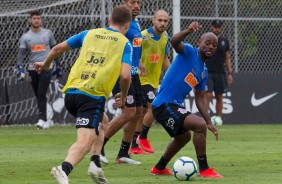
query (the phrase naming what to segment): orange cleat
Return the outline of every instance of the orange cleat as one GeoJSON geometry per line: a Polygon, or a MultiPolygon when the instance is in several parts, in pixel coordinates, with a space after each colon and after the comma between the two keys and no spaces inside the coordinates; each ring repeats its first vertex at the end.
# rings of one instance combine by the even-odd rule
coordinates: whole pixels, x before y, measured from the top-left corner
{"type": "Polygon", "coordinates": [[[162,169],[164,170],[159,170],[155,167],[153,167],[150,172],[152,175],[173,175],[173,174],[168,168],[162,169]]]}
{"type": "Polygon", "coordinates": [[[224,177],[213,170],[215,169],[211,168],[208,168],[208,169],[201,171],[200,171],[198,175],[202,177],[209,178],[222,178],[224,177]]]}
{"type": "Polygon", "coordinates": [[[140,139],[139,135],[137,138],[137,141],[136,141],[143,150],[150,153],[154,153],[154,150],[150,144],[149,140],[147,139],[140,139]]]}
{"type": "Polygon", "coordinates": [[[143,150],[139,147],[133,147],[132,149],[131,147],[129,153],[132,154],[149,154],[143,150]]]}

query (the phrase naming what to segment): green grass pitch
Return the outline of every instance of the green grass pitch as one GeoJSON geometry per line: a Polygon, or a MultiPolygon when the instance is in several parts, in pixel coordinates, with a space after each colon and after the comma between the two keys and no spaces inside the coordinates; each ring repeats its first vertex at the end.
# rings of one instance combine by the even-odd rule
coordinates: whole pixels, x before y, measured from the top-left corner
{"type": "MultiPolygon", "coordinates": [[[[277,184],[282,183],[282,125],[224,125],[219,128],[219,142],[215,141],[214,137],[209,131],[207,138],[207,153],[209,165],[215,168],[220,174],[224,175],[224,179],[205,179],[197,177],[186,183],[203,184],[277,184]]],[[[68,149],[76,138],[76,130],[74,126],[54,126],[47,130],[38,130],[34,127],[26,126],[18,126],[16,127],[0,127],[0,184],[56,184],[55,180],[50,174],[50,169],[54,166],[59,165],[65,157],[68,149]]],[[[170,139],[168,135],[160,125],[155,124],[149,133],[149,137],[155,150],[155,154],[139,155],[133,155],[132,158],[141,161],[142,165],[130,165],[116,164],[114,161],[121,142],[122,130],[112,138],[106,146],[106,153],[110,163],[102,166],[106,176],[111,184],[163,184],[180,183],[172,176],[154,176],[149,174],[150,169],[159,159],[167,145],[170,139]]],[[[87,172],[90,157],[88,154],[83,161],[77,166],[69,176],[70,184],[87,184],[92,182],[87,172]]],[[[167,166],[171,168],[174,160],[181,156],[188,156],[196,160],[193,144],[190,142],[178,155],[177,154],[167,166]]]]}

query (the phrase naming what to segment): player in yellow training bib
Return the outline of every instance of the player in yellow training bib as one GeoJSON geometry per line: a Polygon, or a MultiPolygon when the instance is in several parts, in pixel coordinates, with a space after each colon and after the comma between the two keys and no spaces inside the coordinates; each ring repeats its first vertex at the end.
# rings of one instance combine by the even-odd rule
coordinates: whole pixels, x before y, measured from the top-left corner
{"type": "Polygon", "coordinates": [[[34,64],[36,71],[40,73],[43,70],[48,70],[51,62],[61,54],[66,51],[77,48],[81,48],[79,56],[72,67],[66,84],[62,91],[66,93],[65,100],[65,105],[69,113],[76,116],[77,140],[70,148],[67,156],[61,165],[52,168],[51,172],[57,180],[59,184],[61,183],[68,184],[68,176],[72,170],[83,158],[90,150],[92,155],[88,172],[95,183],[101,183],[106,184],[108,182],[101,167],[99,158],[104,137],[104,130],[107,123],[108,119],[104,112],[105,101],[109,96],[118,77],[120,77],[121,92],[119,100],[114,103],[118,107],[124,107],[125,101],[131,80],[130,70],[132,62],[132,46],[128,39],[124,36],[128,29],[132,18],[130,10],[124,6],[119,6],[114,8],[109,21],[109,27],[84,31],[71,37],[65,41],[55,46],[50,52],[44,62],[34,64]]]}
{"type": "Polygon", "coordinates": [[[151,104],[155,98],[160,79],[161,73],[163,69],[167,70],[170,65],[170,62],[168,58],[168,43],[169,39],[168,35],[166,31],[168,24],[169,20],[169,16],[167,12],[163,10],[157,10],[154,14],[152,21],[154,26],[142,31],[142,50],[141,63],[145,66],[141,67],[140,75],[140,79],[143,92],[143,111],[141,116],[139,119],[134,137],[131,146],[130,153],[135,154],[144,154],[144,150],[146,152],[153,153],[154,151],[147,138],[148,132],[154,120],[152,113],[152,106],[151,104]],[[141,69],[145,67],[145,70],[141,69]],[[139,148],[138,143],[140,146],[139,148]]]}

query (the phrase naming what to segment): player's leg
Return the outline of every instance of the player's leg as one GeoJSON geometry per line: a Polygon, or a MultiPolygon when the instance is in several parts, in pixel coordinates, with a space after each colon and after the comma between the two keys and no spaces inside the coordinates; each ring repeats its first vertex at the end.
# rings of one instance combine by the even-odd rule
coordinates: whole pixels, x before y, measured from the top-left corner
{"type": "Polygon", "coordinates": [[[193,143],[195,148],[196,153],[199,166],[199,175],[203,177],[214,178],[220,178],[224,177],[214,171],[213,169],[209,167],[206,154],[206,138],[207,128],[206,123],[203,118],[193,114],[190,114],[190,115],[186,117],[183,125],[184,129],[194,131],[193,139],[193,143]]]}
{"type": "Polygon", "coordinates": [[[226,75],[225,73],[218,73],[216,76],[214,92],[215,92],[216,104],[216,115],[220,117],[222,116],[223,102],[223,94],[225,91],[227,86],[227,82],[226,75]]]}
{"type": "MultiPolygon", "coordinates": [[[[135,107],[129,107],[125,106],[122,110],[121,114],[112,119],[107,128],[105,132],[105,135],[102,148],[101,150],[100,159],[104,164],[108,164],[108,160],[106,157],[105,150],[105,146],[111,137],[117,132],[130,120],[134,118],[136,110],[135,107]]],[[[120,84],[119,79],[118,79],[112,91],[114,97],[117,93],[121,92],[120,91],[120,84]]],[[[133,85],[131,84],[129,88],[129,94],[133,93],[133,85]]]]}
{"type": "Polygon", "coordinates": [[[47,121],[47,97],[46,95],[50,84],[51,78],[51,71],[42,71],[41,75],[40,73],[39,75],[38,82],[37,95],[37,99],[39,114],[39,119],[41,119],[45,121],[43,127],[43,129],[46,129],[50,127],[50,123],[51,122],[47,121]]]}
{"type": "Polygon", "coordinates": [[[135,133],[137,123],[140,117],[142,112],[143,102],[143,94],[141,90],[141,86],[139,76],[137,75],[133,75],[132,78],[132,84],[133,88],[129,89],[129,90],[125,105],[127,107],[135,107],[136,111],[135,110],[134,118],[129,121],[123,128],[124,131],[121,145],[116,161],[118,163],[141,164],[140,163],[140,162],[130,159],[129,153],[130,145],[135,133]]]}
{"type": "MultiPolygon", "coordinates": [[[[37,92],[38,86],[39,74],[34,70],[30,70],[28,71],[31,81],[31,86],[35,95],[36,99],[37,104],[38,103],[38,99],[37,98],[38,94],[37,92]]],[[[45,122],[42,118],[41,120],[39,116],[39,119],[37,123],[36,122],[36,126],[38,129],[42,129],[45,122]]]]}
{"type": "Polygon", "coordinates": [[[111,137],[116,133],[128,122],[132,119],[134,118],[136,110],[135,107],[125,107],[122,109],[122,113],[110,121],[108,127],[105,132],[105,135],[102,148],[101,151],[100,159],[103,163],[108,164],[108,159],[107,161],[105,150],[105,146],[111,137]]]}
{"type": "Polygon", "coordinates": [[[65,105],[68,111],[74,116],[79,117],[76,121],[77,135],[77,139],[75,143],[71,146],[65,159],[63,163],[59,166],[52,168],[51,172],[55,177],[59,183],[68,183],[68,179],[67,177],[75,166],[83,159],[86,154],[90,151],[93,144],[96,140],[99,133],[99,124],[101,127],[101,123],[103,118],[105,99],[101,98],[102,99],[94,99],[85,95],[66,94],[65,99],[65,105]]]}
{"type": "Polygon", "coordinates": [[[150,153],[154,153],[154,150],[150,143],[150,142],[147,136],[148,136],[148,133],[154,121],[154,119],[152,111],[152,104],[148,102],[147,105],[148,109],[145,115],[143,120],[142,129],[140,135],[137,139],[137,141],[141,148],[146,151],[150,153]]]}
{"type": "Polygon", "coordinates": [[[105,176],[100,163],[100,154],[103,143],[104,137],[104,133],[107,128],[109,120],[106,114],[104,113],[102,124],[101,128],[100,126],[99,129],[99,134],[96,140],[92,145],[92,148],[90,152],[92,156],[91,155],[91,160],[90,164],[88,168],[88,175],[90,175],[94,182],[97,183],[105,184],[108,183],[108,182],[105,176]]]}
{"type": "Polygon", "coordinates": [[[162,125],[169,135],[175,138],[168,144],[167,148],[157,164],[150,170],[151,174],[160,175],[169,175],[173,173],[167,168],[166,167],[170,160],[190,141],[191,137],[191,136],[190,132],[183,128],[183,124],[185,117],[189,115],[190,113],[186,110],[179,106],[174,104],[164,104],[159,107],[154,109],[153,112],[154,116],[158,122],[162,125]]]}
{"type": "Polygon", "coordinates": [[[137,123],[138,120],[141,114],[142,108],[142,106],[140,106],[135,108],[136,110],[134,118],[129,121],[124,125],[123,130],[123,136],[119,152],[117,156],[116,162],[119,163],[137,164],[141,164],[141,163],[130,158],[129,153],[130,145],[134,135],[137,123]]]}
{"type": "Polygon", "coordinates": [[[167,165],[172,158],[189,142],[191,138],[191,135],[189,131],[185,132],[180,135],[175,136],[173,140],[169,143],[164,153],[156,165],[150,170],[151,174],[158,175],[170,175],[173,173],[167,168],[166,167],[167,165]]]}
{"type": "Polygon", "coordinates": [[[142,112],[146,112],[143,117],[139,119],[139,122],[137,126],[137,130],[133,139],[132,146],[133,148],[133,145],[138,143],[141,148],[147,152],[151,153],[155,152],[154,151],[147,138],[147,137],[149,130],[151,127],[154,120],[154,118],[152,112],[152,106],[151,104],[155,98],[156,92],[156,90],[150,85],[144,85],[142,86],[143,96],[143,107],[145,106],[146,108],[147,109],[142,112]],[[137,135],[140,134],[140,136],[137,135]],[[137,143],[134,142],[136,141],[137,143]],[[140,131],[141,129],[141,133],[140,131]]]}

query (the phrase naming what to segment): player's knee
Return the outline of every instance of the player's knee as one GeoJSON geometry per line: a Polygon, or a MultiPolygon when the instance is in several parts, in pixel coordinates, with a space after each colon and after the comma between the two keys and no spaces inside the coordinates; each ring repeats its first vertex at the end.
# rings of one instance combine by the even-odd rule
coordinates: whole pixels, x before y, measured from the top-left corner
{"type": "Polygon", "coordinates": [[[206,133],[207,129],[207,127],[206,123],[203,119],[200,121],[199,122],[197,125],[198,132],[206,133]]]}

